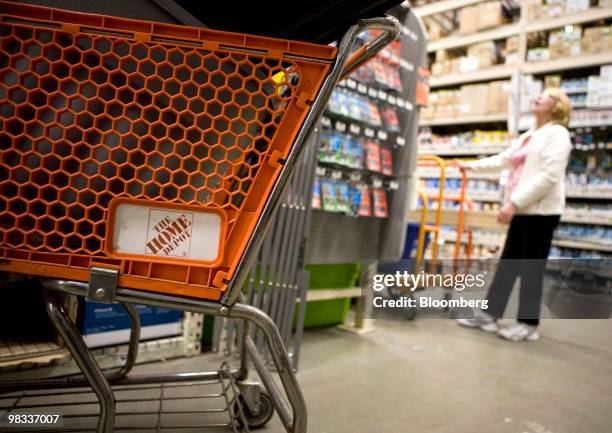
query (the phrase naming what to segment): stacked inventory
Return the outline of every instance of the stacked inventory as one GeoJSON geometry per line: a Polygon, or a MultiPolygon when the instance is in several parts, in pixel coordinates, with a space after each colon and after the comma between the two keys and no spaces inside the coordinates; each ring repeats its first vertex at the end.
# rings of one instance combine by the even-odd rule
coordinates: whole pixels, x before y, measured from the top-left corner
{"type": "MultiPolygon", "coordinates": [[[[612,253],[609,240],[610,216],[612,212],[612,177],[610,171],[610,150],[612,146],[612,33],[612,2],[605,0],[593,1],[573,0],[469,1],[420,2],[415,9],[428,29],[431,100],[421,119],[419,152],[453,158],[471,158],[491,155],[507,147],[511,139],[534,124],[529,102],[546,87],[560,87],[569,95],[573,108],[570,127],[574,147],[568,169],[567,208],[556,234],[551,256],[600,257],[612,253]]],[[[471,173],[467,191],[474,205],[466,219],[473,229],[478,252],[485,256],[499,252],[505,228],[495,224],[496,211],[499,207],[502,179],[495,175],[471,173]]],[[[429,192],[438,188],[438,173],[428,169],[420,172],[422,188],[429,192]]],[[[458,185],[458,172],[450,172],[445,183],[446,190],[452,192],[458,185]]],[[[446,212],[456,211],[456,203],[443,203],[446,212]]],[[[452,234],[447,233],[451,250],[452,234]]]]}

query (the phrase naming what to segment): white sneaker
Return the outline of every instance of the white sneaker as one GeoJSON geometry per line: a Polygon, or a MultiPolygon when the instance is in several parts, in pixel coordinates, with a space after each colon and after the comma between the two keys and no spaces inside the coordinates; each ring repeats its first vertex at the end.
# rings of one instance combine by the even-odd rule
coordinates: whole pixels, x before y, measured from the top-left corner
{"type": "Polygon", "coordinates": [[[498,336],[505,339],[512,341],[535,341],[539,339],[539,334],[537,326],[534,326],[523,323],[518,323],[502,328],[498,331],[498,336]]]}
{"type": "Polygon", "coordinates": [[[480,310],[474,310],[474,318],[467,318],[457,319],[457,323],[463,326],[471,328],[479,328],[484,331],[493,333],[498,331],[498,327],[496,319],[488,314],[480,310]]]}

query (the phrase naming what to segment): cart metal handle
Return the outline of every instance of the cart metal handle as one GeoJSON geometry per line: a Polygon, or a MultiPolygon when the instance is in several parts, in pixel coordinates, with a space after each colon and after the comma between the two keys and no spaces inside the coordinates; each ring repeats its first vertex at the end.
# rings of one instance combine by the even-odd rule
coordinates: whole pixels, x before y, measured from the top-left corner
{"type": "Polygon", "coordinates": [[[288,184],[291,174],[306,146],[307,142],[315,128],[326,107],[335,86],[345,75],[350,73],[375,55],[389,43],[397,38],[401,31],[401,24],[395,17],[387,16],[378,18],[362,19],[348,29],[338,44],[338,54],[331,70],[325,80],[297,136],[293,147],[286,160],[282,171],[267,200],[266,204],[243,254],[237,265],[234,276],[221,300],[226,306],[230,306],[237,302],[240,292],[236,287],[242,288],[245,281],[256,258],[261,244],[264,238],[275,210],[279,206],[282,195],[288,184]],[[351,50],[359,34],[370,29],[375,29],[384,31],[375,40],[351,54],[351,50]]]}
{"type": "Polygon", "coordinates": [[[398,38],[401,32],[401,27],[399,21],[393,17],[383,17],[385,18],[366,19],[358,21],[357,26],[362,28],[359,32],[369,29],[375,29],[384,31],[376,39],[363,45],[358,49],[345,61],[341,76],[341,78],[345,78],[356,69],[368,61],[393,41],[398,38]]]}

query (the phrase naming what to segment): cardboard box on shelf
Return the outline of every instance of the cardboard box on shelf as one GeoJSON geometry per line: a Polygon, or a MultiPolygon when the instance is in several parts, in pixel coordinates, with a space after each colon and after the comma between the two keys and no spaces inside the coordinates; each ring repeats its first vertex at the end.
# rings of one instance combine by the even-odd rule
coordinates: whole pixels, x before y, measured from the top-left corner
{"type": "Polygon", "coordinates": [[[497,63],[497,49],[495,44],[492,40],[479,43],[468,46],[467,51],[467,57],[476,59],[476,69],[481,69],[492,66],[493,64],[497,63]]]}
{"type": "Polygon", "coordinates": [[[479,58],[464,56],[460,58],[459,65],[459,72],[461,73],[465,73],[474,71],[478,69],[479,69],[479,58]]]}
{"type": "Polygon", "coordinates": [[[451,118],[455,116],[454,104],[443,104],[445,105],[440,105],[436,106],[435,117],[437,119],[442,119],[451,118]]]}
{"type": "Polygon", "coordinates": [[[591,0],[566,0],[566,4],[565,13],[569,14],[578,12],[583,11],[587,9],[591,6],[591,0]]]}
{"type": "Polygon", "coordinates": [[[543,14],[542,14],[541,18],[552,18],[560,16],[565,14],[567,0],[546,0],[546,6],[542,10],[543,14]]]}
{"type": "Polygon", "coordinates": [[[450,60],[450,73],[452,74],[456,74],[461,73],[461,65],[463,57],[461,57],[450,60]]]}
{"type": "Polygon", "coordinates": [[[427,32],[428,40],[435,40],[439,39],[448,35],[448,31],[436,22],[432,20],[426,20],[426,24],[425,24],[427,32]]]}
{"type": "Polygon", "coordinates": [[[451,59],[448,51],[446,50],[442,49],[440,50],[436,50],[435,55],[435,62],[439,62],[440,63],[451,59]]]}
{"type": "Polygon", "coordinates": [[[561,86],[561,75],[556,74],[554,75],[548,75],[544,77],[544,87],[547,88],[553,87],[558,88],[561,86]]]}
{"type": "Polygon", "coordinates": [[[474,84],[472,85],[465,85],[461,87],[459,99],[459,115],[481,115],[487,113],[487,105],[489,86],[486,84],[474,84]]]}
{"type": "Polygon", "coordinates": [[[539,19],[542,15],[542,10],[544,6],[543,4],[543,0],[523,0],[523,13],[525,13],[527,21],[531,22],[539,19]]]}
{"type": "Polygon", "coordinates": [[[528,50],[527,55],[527,61],[530,62],[535,62],[547,60],[551,57],[550,56],[549,48],[539,47],[537,48],[532,48],[528,50]]]}
{"type": "Polygon", "coordinates": [[[506,55],[504,63],[507,65],[515,65],[519,63],[520,59],[519,53],[508,53],[510,54],[506,55]]]}
{"type": "Polygon", "coordinates": [[[563,29],[552,31],[549,33],[548,44],[550,58],[552,59],[579,55],[581,52],[581,45],[582,27],[578,25],[574,25],[572,26],[567,26],[563,29]]]}
{"type": "Polygon", "coordinates": [[[506,17],[505,19],[502,3],[498,1],[491,1],[489,2],[482,3],[477,6],[478,12],[477,29],[482,30],[492,28],[503,24],[507,22],[506,17]]]}
{"type": "Polygon", "coordinates": [[[419,112],[420,118],[423,120],[429,120],[433,118],[435,110],[435,106],[431,105],[430,106],[422,107],[419,112]]]}
{"type": "Polygon", "coordinates": [[[610,26],[599,26],[597,27],[591,27],[584,29],[581,41],[581,52],[586,53],[601,53],[609,50],[610,42],[610,26]]]}
{"type": "Polygon", "coordinates": [[[519,36],[511,36],[506,39],[504,49],[505,54],[514,53],[518,52],[519,48],[519,45],[520,41],[519,36]]]}
{"type": "Polygon", "coordinates": [[[458,14],[459,28],[459,33],[462,34],[475,33],[478,29],[478,18],[479,13],[478,6],[469,6],[460,9],[458,14]]]}
{"type": "Polygon", "coordinates": [[[431,67],[431,72],[433,76],[438,76],[443,74],[443,64],[436,62],[434,62],[431,67]]]}
{"type": "Polygon", "coordinates": [[[506,113],[508,110],[508,104],[510,88],[510,81],[504,80],[494,81],[489,83],[488,95],[486,104],[488,113],[506,113]]]}

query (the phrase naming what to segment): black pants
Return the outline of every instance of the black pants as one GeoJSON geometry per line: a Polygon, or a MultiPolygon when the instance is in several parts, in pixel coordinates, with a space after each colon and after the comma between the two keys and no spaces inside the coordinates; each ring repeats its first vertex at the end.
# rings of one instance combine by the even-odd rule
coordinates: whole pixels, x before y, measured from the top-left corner
{"type": "Polygon", "coordinates": [[[511,222],[497,271],[487,294],[488,307],[485,311],[492,316],[498,318],[502,317],[516,279],[520,276],[520,289],[518,321],[532,325],[539,325],[540,306],[542,295],[542,286],[545,267],[550,248],[554,230],[560,219],[560,215],[515,215],[511,222]]]}

